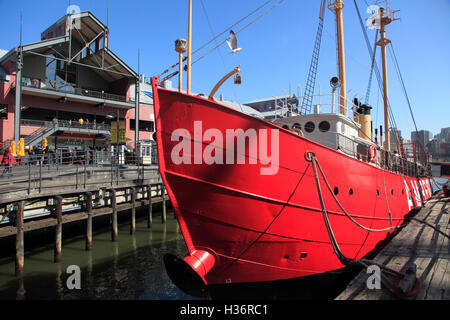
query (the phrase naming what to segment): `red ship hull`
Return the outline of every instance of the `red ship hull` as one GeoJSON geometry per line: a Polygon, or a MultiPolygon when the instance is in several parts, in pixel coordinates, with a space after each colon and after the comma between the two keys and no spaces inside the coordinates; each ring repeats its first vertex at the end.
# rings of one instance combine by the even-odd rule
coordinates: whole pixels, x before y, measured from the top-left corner
{"type": "MultiPolygon", "coordinates": [[[[273,124],[219,104],[213,101],[159,88],[154,80],[153,89],[159,168],[175,212],[190,255],[186,260],[191,268],[182,276],[180,269],[169,274],[176,284],[183,286],[195,285],[193,280],[180,279],[188,274],[206,285],[236,283],[262,282],[295,278],[324,273],[344,267],[334,253],[323,219],[312,163],[305,158],[306,152],[313,152],[319,161],[330,184],[337,192],[337,197],[344,208],[361,225],[374,229],[381,229],[401,225],[405,217],[413,208],[421,206],[432,194],[429,179],[417,179],[389,172],[297,135],[273,124]],[[197,140],[194,125],[194,121],[201,121],[203,133],[209,129],[218,129],[225,137],[227,129],[277,130],[279,134],[278,142],[279,157],[276,174],[262,175],[260,170],[269,166],[259,157],[255,163],[250,164],[250,147],[245,148],[245,164],[195,164],[194,152],[181,155],[190,159],[190,164],[175,164],[172,157],[173,150],[181,140],[171,138],[174,131],[183,127],[189,134],[185,138],[194,151],[200,145],[202,151],[218,141],[197,140]]],[[[363,257],[388,236],[390,232],[369,232],[359,227],[345,216],[321,180],[323,194],[333,232],[344,255],[349,258],[358,259],[363,257]]],[[[217,143],[227,152],[225,143],[217,143]]]]}

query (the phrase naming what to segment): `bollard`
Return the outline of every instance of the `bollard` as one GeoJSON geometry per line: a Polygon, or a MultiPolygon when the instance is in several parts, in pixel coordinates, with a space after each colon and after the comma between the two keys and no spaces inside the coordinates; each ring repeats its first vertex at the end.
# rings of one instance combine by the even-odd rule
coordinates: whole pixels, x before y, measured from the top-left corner
{"type": "Polygon", "coordinates": [[[16,235],[16,249],[15,270],[15,275],[19,277],[23,277],[24,261],[24,232],[23,228],[24,208],[24,203],[25,202],[21,201],[17,203],[17,209],[15,219],[15,225],[17,230],[16,235]]]}
{"type": "Polygon", "coordinates": [[[55,238],[54,257],[54,262],[59,262],[61,261],[62,241],[62,197],[60,196],[56,196],[56,208],[55,208],[57,224],[55,227],[55,238]]]}
{"type": "Polygon", "coordinates": [[[161,185],[162,203],[162,223],[165,224],[166,222],[166,205],[165,188],[164,184],[161,185]]]}
{"type": "Polygon", "coordinates": [[[111,216],[112,224],[112,230],[111,237],[113,242],[118,241],[118,231],[117,212],[116,194],[116,190],[112,189],[110,191],[110,195],[112,211],[112,218],[111,216]]]}
{"type": "Polygon", "coordinates": [[[152,228],[152,198],[151,189],[151,185],[148,185],[147,188],[148,207],[147,225],[148,228],[152,228]]]}
{"type": "Polygon", "coordinates": [[[86,245],[85,247],[87,251],[92,250],[92,193],[87,191],[86,196],[86,204],[88,217],[86,221],[86,245]]]}
{"type": "Polygon", "coordinates": [[[131,215],[130,234],[132,234],[132,236],[135,232],[135,225],[136,209],[135,205],[136,199],[136,192],[135,187],[131,187],[131,205],[132,203],[131,215]]]}

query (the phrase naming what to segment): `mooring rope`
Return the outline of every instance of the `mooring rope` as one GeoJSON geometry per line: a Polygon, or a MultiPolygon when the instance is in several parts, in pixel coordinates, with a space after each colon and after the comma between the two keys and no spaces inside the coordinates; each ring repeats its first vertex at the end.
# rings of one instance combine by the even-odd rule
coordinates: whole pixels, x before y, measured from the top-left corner
{"type": "MultiPolygon", "coordinates": [[[[317,163],[317,165],[326,184],[331,194],[336,202],[343,212],[350,220],[361,228],[367,231],[374,232],[384,232],[398,229],[402,226],[391,227],[382,229],[372,229],[364,226],[359,223],[349,214],[347,212],[343,207],[335,195],[331,188],[319,162],[315,156],[313,156],[313,164],[317,163]]],[[[392,221],[392,215],[389,209],[390,220],[392,221]]]]}
{"type": "MultiPolygon", "coordinates": [[[[376,265],[381,269],[380,279],[390,291],[399,296],[412,296],[416,294],[420,284],[420,280],[416,278],[414,289],[410,292],[404,292],[399,289],[399,285],[395,285],[391,279],[389,279],[385,273],[389,273],[405,279],[405,274],[402,273],[388,267],[375,262],[375,261],[364,259],[354,259],[346,257],[340,249],[337,241],[334,235],[329,219],[320,185],[319,176],[317,170],[318,166],[331,193],[334,195],[325,177],[318,161],[314,154],[310,153],[311,161],[312,162],[318,193],[322,209],[323,216],[326,227],[333,249],[339,260],[344,266],[360,265],[367,269],[371,265],[376,265]]],[[[351,220],[364,229],[370,229],[360,225],[352,219],[351,220]]],[[[336,198],[335,198],[342,210],[343,209],[336,198]]]]}

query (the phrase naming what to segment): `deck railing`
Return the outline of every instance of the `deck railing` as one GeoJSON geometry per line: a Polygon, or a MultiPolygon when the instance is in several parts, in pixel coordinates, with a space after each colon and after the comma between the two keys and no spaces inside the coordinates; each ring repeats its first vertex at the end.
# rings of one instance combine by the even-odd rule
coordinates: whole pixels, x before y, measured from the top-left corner
{"type": "Polygon", "coordinates": [[[90,97],[107,100],[122,102],[128,102],[125,96],[110,93],[106,93],[103,91],[88,89],[76,87],[76,84],[72,83],[54,80],[46,79],[44,82],[43,80],[24,77],[22,79],[22,85],[26,87],[52,91],[61,92],[90,97]]]}
{"type": "MultiPolygon", "coordinates": [[[[427,162],[423,163],[415,162],[394,152],[389,152],[382,148],[378,147],[377,152],[377,158],[374,164],[386,170],[412,177],[423,177],[431,175],[431,167],[427,162]]],[[[336,144],[338,150],[346,154],[362,161],[369,162],[369,146],[341,134],[336,134],[336,144]]]]}
{"type": "Polygon", "coordinates": [[[103,185],[117,185],[121,182],[132,181],[143,181],[147,170],[157,170],[156,166],[149,163],[141,157],[129,152],[122,152],[118,153],[110,151],[90,150],[86,151],[72,150],[67,149],[63,150],[58,149],[57,152],[43,152],[32,153],[22,157],[12,157],[5,163],[3,154],[0,169],[0,195],[25,190],[27,194],[43,192],[47,189],[57,187],[57,181],[63,184],[59,187],[79,189],[91,184],[103,185]]]}

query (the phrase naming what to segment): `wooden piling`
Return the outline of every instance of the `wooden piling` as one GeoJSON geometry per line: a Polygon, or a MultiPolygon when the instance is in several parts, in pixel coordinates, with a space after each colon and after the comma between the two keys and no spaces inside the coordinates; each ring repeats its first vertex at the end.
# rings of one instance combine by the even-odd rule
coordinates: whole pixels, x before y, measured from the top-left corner
{"type": "Polygon", "coordinates": [[[136,191],[135,187],[131,187],[131,202],[132,206],[131,211],[131,217],[130,230],[130,234],[132,234],[132,236],[135,232],[136,224],[135,225],[136,209],[136,191]]]}
{"type": "Polygon", "coordinates": [[[86,221],[86,235],[85,240],[86,238],[86,243],[85,247],[87,251],[92,250],[92,194],[91,192],[87,192],[85,196],[86,196],[86,208],[88,216],[87,220],[86,221]]]}
{"type": "Polygon", "coordinates": [[[151,185],[148,185],[147,188],[148,210],[147,223],[147,226],[148,228],[152,228],[152,193],[151,195],[152,190],[151,189],[151,185]]]}
{"type": "Polygon", "coordinates": [[[112,189],[110,191],[111,206],[112,208],[112,214],[111,218],[112,224],[111,223],[112,228],[111,237],[113,242],[118,241],[118,230],[117,211],[116,192],[116,190],[112,189]]]}
{"type": "Polygon", "coordinates": [[[57,196],[55,197],[56,203],[55,209],[57,223],[55,227],[55,238],[54,257],[54,262],[60,262],[61,260],[62,244],[62,202],[63,198],[61,196],[57,196]]]}
{"type": "Polygon", "coordinates": [[[24,208],[24,203],[25,202],[21,201],[17,203],[17,208],[15,220],[16,232],[16,248],[15,271],[15,275],[19,277],[23,277],[24,261],[24,232],[23,228],[24,208]]]}
{"type": "Polygon", "coordinates": [[[162,203],[162,223],[165,224],[166,222],[166,205],[165,188],[164,184],[161,184],[162,203]]]}

